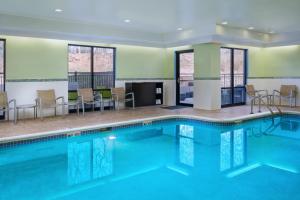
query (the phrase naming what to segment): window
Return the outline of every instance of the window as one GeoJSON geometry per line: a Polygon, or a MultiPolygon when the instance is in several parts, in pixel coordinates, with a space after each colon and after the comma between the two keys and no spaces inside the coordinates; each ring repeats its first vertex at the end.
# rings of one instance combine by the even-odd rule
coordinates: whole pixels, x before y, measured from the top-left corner
{"type": "Polygon", "coordinates": [[[5,89],[5,41],[0,39],[0,91],[4,91],[5,89]]]}
{"type": "Polygon", "coordinates": [[[89,46],[73,45],[69,45],[69,72],[68,76],[69,82],[69,90],[75,90],[78,88],[94,88],[92,89],[109,88],[114,87],[115,77],[115,48],[99,47],[89,46]]]}
{"type": "Polygon", "coordinates": [[[109,88],[114,87],[114,49],[108,48],[100,48],[96,47],[95,46],[93,56],[94,54],[93,60],[94,58],[94,71],[93,69],[94,76],[93,83],[94,81],[94,86],[99,87],[104,87],[109,88]]]}
{"type": "Polygon", "coordinates": [[[247,50],[243,49],[225,48],[221,48],[220,53],[220,61],[221,67],[220,65],[221,83],[221,97],[222,107],[226,106],[237,105],[245,104],[246,96],[245,90],[246,78],[246,72],[247,54],[247,50]]]}

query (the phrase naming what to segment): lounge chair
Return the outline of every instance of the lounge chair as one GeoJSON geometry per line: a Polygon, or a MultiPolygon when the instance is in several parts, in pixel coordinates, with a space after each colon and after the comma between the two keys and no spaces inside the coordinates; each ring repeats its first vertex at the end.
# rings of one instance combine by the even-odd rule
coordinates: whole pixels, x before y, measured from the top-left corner
{"type": "Polygon", "coordinates": [[[296,103],[297,87],[296,85],[281,85],[280,90],[281,91],[275,90],[273,92],[273,105],[274,103],[275,96],[279,98],[279,104],[281,107],[281,102],[282,98],[288,99],[289,101],[290,107],[292,107],[294,103],[295,108],[296,107],[296,103]]]}
{"type": "Polygon", "coordinates": [[[120,88],[113,88],[111,89],[112,97],[115,103],[116,105],[117,103],[117,108],[119,111],[119,103],[122,102],[125,104],[127,102],[132,102],[132,106],[134,110],[135,106],[135,101],[134,94],[133,92],[129,93],[125,93],[125,89],[122,87],[118,87],[120,88]]]}
{"type": "Polygon", "coordinates": [[[102,100],[102,110],[104,110],[105,103],[108,104],[109,108],[113,107],[114,102],[112,96],[111,89],[103,88],[99,88],[98,90],[97,88],[97,93],[98,91],[100,95],[102,100]]]}
{"type": "Polygon", "coordinates": [[[79,114],[80,99],[77,92],[78,91],[69,91],[68,94],[68,107],[71,108],[69,107],[73,108],[72,107],[76,109],[77,113],[78,116],[79,114]]]}
{"type": "MultiPolygon", "coordinates": [[[[251,101],[256,98],[260,96],[262,97],[266,97],[268,102],[268,104],[270,104],[270,100],[269,98],[268,91],[266,90],[255,90],[254,86],[250,84],[251,85],[247,85],[245,86],[246,88],[246,92],[250,100],[251,101]]],[[[255,104],[255,99],[254,102],[255,104]]]]}
{"type": "Polygon", "coordinates": [[[43,118],[44,116],[44,110],[47,109],[54,109],[54,114],[56,117],[57,113],[57,108],[61,106],[62,112],[63,117],[65,114],[64,108],[66,104],[64,100],[64,97],[58,97],[56,98],[55,92],[52,88],[51,90],[38,90],[37,93],[38,98],[36,100],[37,107],[40,113],[40,117],[43,118]]]}
{"type": "Polygon", "coordinates": [[[10,110],[13,110],[14,114],[14,123],[18,122],[17,121],[16,114],[16,101],[17,100],[13,99],[9,101],[8,100],[7,94],[6,92],[0,91],[0,110],[1,112],[5,112],[7,120],[9,120],[9,114],[10,110]],[[13,106],[11,109],[10,104],[13,104],[13,106]]]}
{"type": "Polygon", "coordinates": [[[102,103],[101,99],[101,95],[97,96],[98,95],[94,95],[92,88],[81,88],[83,89],[78,89],[78,94],[80,101],[82,107],[83,115],[85,114],[85,105],[91,105],[93,110],[94,111],[96,104],[100,104],[100,111],[102,110],[102,106],[101,103],[102,103]]]}

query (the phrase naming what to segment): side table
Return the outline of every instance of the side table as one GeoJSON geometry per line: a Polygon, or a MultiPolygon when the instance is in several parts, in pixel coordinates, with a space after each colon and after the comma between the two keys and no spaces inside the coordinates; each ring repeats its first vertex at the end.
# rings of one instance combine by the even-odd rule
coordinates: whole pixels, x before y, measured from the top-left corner
{"type": "Polygon", "coordinates": [[[19,111],[22,110],[23,110],[23,116],[25,119],[25,110],[28,109],[33,109],[34,111],[34,119],[38,118],[37,117],[37,105],[35,104],[26,104],[22,105],[18,105],[16,106],[17,114],[17,121],[19,118],[19,111]]]}

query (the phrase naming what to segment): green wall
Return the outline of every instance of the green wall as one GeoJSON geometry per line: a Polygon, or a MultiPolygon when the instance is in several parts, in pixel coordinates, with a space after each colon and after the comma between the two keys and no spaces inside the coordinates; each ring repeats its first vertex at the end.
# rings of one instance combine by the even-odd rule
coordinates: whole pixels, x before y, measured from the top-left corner
{"type": "Polygon", "coordinates": [[[300,77],[300,46],[287,46],[283,47],[261,48],[250,47],[248,51],[249,51],[249,63],[248,76],[251,77],[300,77]]]}
{"type": "Polygon", "coordinates": [[[116,62],[116,79],[131,79],[172,78],[173,74],[169,72],[174,70],[168,61],[167,49],[163,48],[158,48],[122,45],[113,45],[93,43],[58,40],[36,38],[8,36],[0,36],[0,38],[6,39],[6,76],[7,80],[41,79],[67,79],[68,65],[68,52],[67,48],[68,44],[76,44],[117,47],[116,62]]]}
{"type": "Polygon", "coordinates": [[[141,79],[146,78],[171,78],[171,72],[172,70],[170,66],[167,61],[167,50],[163,48],[156,48],[144,47],[132,46],[118,45],[117,48],[116,66],[117,78],[122,79],[139,78],[141,79]]]}
{"type": "Polygon", "coordinates": [[[208,44],[201,44],[195,45],[193,46],[194,50],[195,73],[195,78],[202,79],[212,79],[219,78],[220,76],[220,45],[218,44],[210,43],[208,44]]]}
{"type": "MultiPolygon", "coordinates": [[[[176,48],[158,48],[122,45],[104,44],[70,41],[24,37],[6,36],[0,36],[0,38],[6,39],[6,70],[7,80],[40,79],[67,79],[68,63],[68,57],[67,46],[69,43],[74,44],[80,44],[100,46],[109,46],[117,48],[116,63],[116,79],[145,79],[158,78],[167,79],[174,78],[175,70],[175,51],[179,50],[194,49],[195,53],[195,78],[215,78],[219,77],[220,70],[219,49],[221,45],[217,44],[212,43],[208,44],[201,44],[176,48]]],[[[271,48],[261,48],[230,45],[222,45],[223,46],[239,47],[248,49],[249,54],[248,65],[248,77],[300,77],[300,46],[275,47],[271,48]]]]}
{"type": "Polygon", "coordinates": [[[7,80],[26,79],[67,79],[67,67],[66,63],[67,57],[67,43],[63,41],[55,40],[41,39],[22,37],[14,37],[6,36],[1,38],[6,38],[6,74],[7,80]]]}

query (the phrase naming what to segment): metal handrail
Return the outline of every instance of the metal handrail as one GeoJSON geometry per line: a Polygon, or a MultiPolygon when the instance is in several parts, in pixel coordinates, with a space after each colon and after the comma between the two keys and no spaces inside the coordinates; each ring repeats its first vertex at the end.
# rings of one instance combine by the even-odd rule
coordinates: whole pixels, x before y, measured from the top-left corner
{"type": "MultiPolygon", "coordinates": [[[[261,112],[261,104],[262,102],[265,107],[266,105],[266,108],[270,111],[273,116],[274,114],[274,113],[272,109],[270,107],[268,103],[267,105],[263,99],[264,98],[269,98],[269,96],[267,95],[260,95],[253,97],[251,100],[251,110],[250,114],[253,114],[253,106],[256,99],[260,100],[259,101],[259,108],[258,112],[261,112]]],[[[276,105],[273,102],[273,106],[275,106],[280,114],[282,114],[282,112],[280,108],[276,105]]]]}

